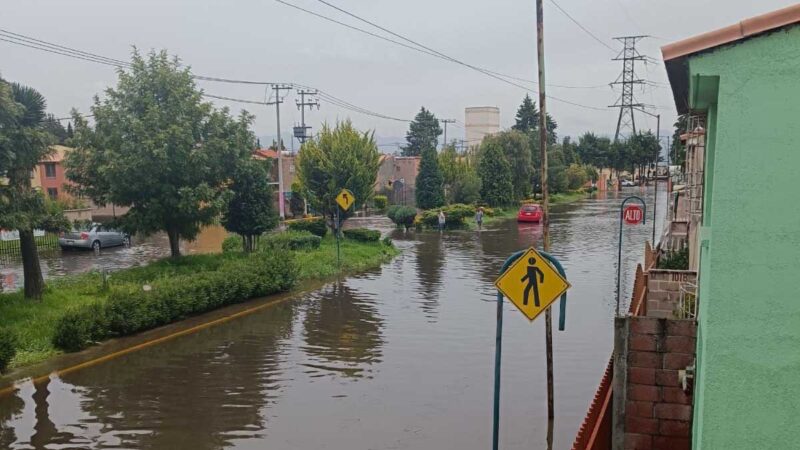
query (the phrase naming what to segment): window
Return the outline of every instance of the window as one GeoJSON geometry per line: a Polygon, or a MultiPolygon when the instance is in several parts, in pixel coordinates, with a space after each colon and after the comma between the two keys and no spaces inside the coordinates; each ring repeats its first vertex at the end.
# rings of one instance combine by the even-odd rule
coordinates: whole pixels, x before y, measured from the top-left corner
{"type": "Polygon", "coordinates": [[[54,163],[46,163],[44,164],[45,168],[45,174],[46,178],[55,178],[56,176],[56,164],[54,163]]]}
{"type": "Polygon", "coordinates": [[[47,193],[49,197],[49,198],[54,200],[58,198],[58,189],[56,188],[47,188],[47,193]]]}

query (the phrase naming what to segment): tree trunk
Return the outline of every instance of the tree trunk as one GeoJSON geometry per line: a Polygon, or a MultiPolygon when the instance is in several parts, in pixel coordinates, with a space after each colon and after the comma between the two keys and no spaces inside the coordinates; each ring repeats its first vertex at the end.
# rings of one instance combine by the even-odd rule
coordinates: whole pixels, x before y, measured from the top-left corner
{"type": "Polygon", "coordinates": [[[172,258],[177,258],[181,256],[180,249],[180,237],[178,231],[174,229],[168,229],[167,232],[169,240],[171,255],[172,258]]]}
{"type": "Polygon", "coordinates": [[[33,229],[19,230],[20,244],[20,250],[23,264],[24,282],[24,297],[30,299],[41,299],[44,287],[44,283],[34,235],[33,229]]]}

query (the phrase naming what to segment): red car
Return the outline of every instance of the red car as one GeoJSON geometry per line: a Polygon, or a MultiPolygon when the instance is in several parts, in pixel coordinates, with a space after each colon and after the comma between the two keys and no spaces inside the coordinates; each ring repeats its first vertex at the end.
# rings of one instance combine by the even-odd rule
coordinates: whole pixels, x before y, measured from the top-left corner
{"type": "Polygon", "coordinates": [[[542,210],[539,204],[524,204],[519,210],[517,218],[518,222],[540,222],[542,217],[542,210]]]}

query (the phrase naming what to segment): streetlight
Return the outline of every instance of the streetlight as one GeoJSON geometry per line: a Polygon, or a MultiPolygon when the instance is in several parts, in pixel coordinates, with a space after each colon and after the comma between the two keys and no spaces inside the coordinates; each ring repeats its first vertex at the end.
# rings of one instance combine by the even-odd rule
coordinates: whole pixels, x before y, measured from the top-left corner
{"type": "MultiPolygon", "coordinates": [[[[657,119],[657,131],[656,135],[658,144],[658,153],[655,159],[655,170],[654,205],[653,209],[654,215],[653,221],[652,236],[652,245],[655,247],[656,220],[657,206],[658,184],[658,174],[657,170],[658,166],[658,161],[660,154],[661,150],[660,133],[660,114],[654,114],[642,109],[637,109],[637,110],[648,115],[657,119]]],[[[668,169],[669,172],[669,166],[668,169]]]]}

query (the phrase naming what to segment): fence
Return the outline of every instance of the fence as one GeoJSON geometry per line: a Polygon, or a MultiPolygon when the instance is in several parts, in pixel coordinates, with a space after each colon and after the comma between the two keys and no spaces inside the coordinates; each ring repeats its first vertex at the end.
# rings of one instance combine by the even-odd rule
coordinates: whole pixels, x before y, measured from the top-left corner
{"type": "MultiPolygon", "coordinates": [[[[11,239],[9,240],[0,240],[0,256],[7,257],[20,256],[20,243],[19,239],[11,239]]],[[[56,249],[59,247],[58,240],[58,235],[53,233],[44,233],[46,234],[34,236],[38,249],[56,249]]]]}

